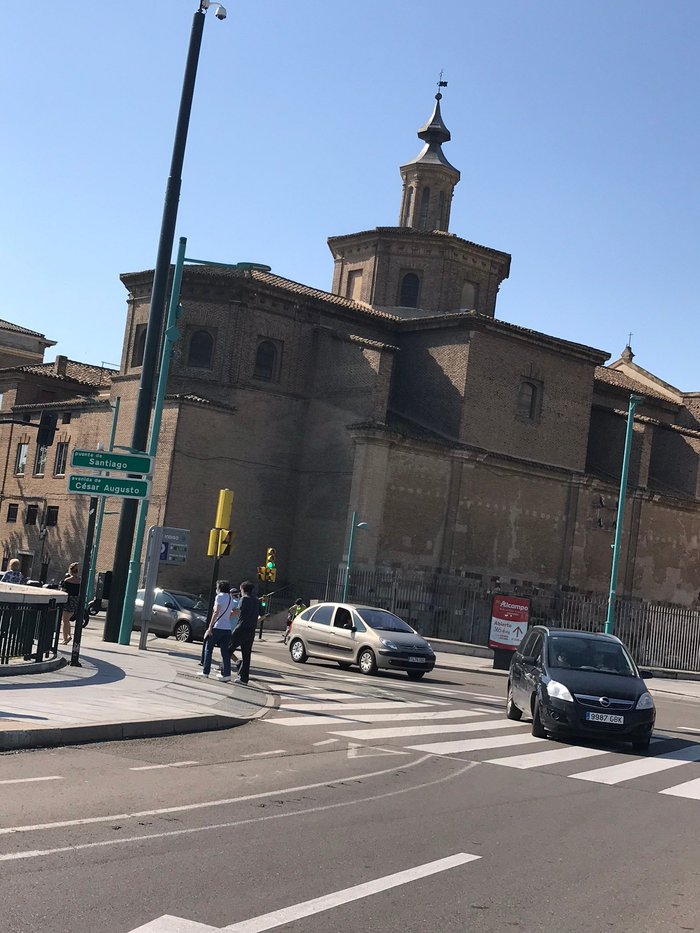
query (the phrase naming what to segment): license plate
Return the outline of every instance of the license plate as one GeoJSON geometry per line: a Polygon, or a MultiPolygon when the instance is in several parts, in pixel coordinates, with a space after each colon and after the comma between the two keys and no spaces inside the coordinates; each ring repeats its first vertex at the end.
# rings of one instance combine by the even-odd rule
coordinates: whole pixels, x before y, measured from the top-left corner
{"type": "Polygon", "coordinates": [[[596,722],[614,724],[624,724],[624,717],[620,715],[594,712],[586,712],[586,720],[596,722]]]}
{"type": "Polygon", "coordinates": [[[426,658],[420,657],[409,657],[409,663],[425,663],[426,658]]]}

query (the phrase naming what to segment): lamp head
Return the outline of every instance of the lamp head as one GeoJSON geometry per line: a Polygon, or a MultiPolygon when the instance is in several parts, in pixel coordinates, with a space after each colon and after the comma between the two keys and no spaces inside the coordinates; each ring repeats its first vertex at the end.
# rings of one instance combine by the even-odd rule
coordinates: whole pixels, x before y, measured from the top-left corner
{"type": "Polygon", "coordinates": [[[360,529],[364,529],[368,527],[368,523],[366,522],[361,522],[357,523],[356,528],[360,529]]]}
{"type": "Polygon", "coordinates": [[[200,0],[200,9],[204,11],[208,10],[213,4],[216,8],[215,13],[216,18],[220,20],[225,20],[227,16],[227,12],[225,8],[222,4],[215,2],[215,0],[200,0]]]}

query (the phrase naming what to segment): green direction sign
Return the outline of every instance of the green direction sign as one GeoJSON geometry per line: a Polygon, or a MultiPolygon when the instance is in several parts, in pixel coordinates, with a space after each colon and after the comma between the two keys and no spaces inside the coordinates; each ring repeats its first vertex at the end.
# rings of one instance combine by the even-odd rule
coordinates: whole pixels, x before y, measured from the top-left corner
{"type": "Polygon", "coordinates": [[[126,498],[144,499],[149,497],[150,491],[150,482],[146,480],[120,477],[108,477],[104,476],[71,474],[68,478],[68,492],[92,496],[112,496],[126,498]]]}
{"type": "Polygon", "coordinates": [[[123,454],[118,452],[98,451],[79,449],[73,449],[71,459],[71,466],[73,467],[140,474],[151,474],[153,458],[145,454],[123,454]]]}

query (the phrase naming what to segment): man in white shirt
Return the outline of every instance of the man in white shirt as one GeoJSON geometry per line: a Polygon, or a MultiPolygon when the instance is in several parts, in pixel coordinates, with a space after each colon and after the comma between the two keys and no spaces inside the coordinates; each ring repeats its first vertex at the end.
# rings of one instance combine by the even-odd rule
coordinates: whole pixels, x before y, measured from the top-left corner
{"type": "Polygon", "coordinates": [[[217,594],[215,598],[210,622],[205,635],[205,647],[203,669],[197,676],[208,677],[210,672],[213,652],[214,647],[218,647],[221,653],[222,661],[222,668],[216,679],[225,682],[230,682],[231,676],[231,634],[234,623],[232,616],[237,608],[237,602],[231,595],[229,582],[225,580],[218,580],[217,585],[217,594]]]}

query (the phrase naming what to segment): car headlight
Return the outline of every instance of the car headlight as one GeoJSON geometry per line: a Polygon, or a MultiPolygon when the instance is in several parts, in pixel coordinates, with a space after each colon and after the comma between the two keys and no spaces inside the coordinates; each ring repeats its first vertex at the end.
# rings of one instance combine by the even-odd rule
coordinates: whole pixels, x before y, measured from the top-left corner
{"type": "Polygon", "coordinates": [[[399,650],[397,645],[392,641],[387,639],[381,638],[380,640],[383,646],[391,650],[399,650]]]}
{"type": "Polygon", "coordinates": [[[570,702],[573,702],[573,698],[568,688],[563,683],[552,680],[547,683],[546,688],[550,697],[570,702]]]}
{"type": "Polygon", "coordinates": [[[635,707],[639,710],[649,709],[653,709],[655,705],[652,697],[649,692],[644,692],[639,698],[635,707]]]}

